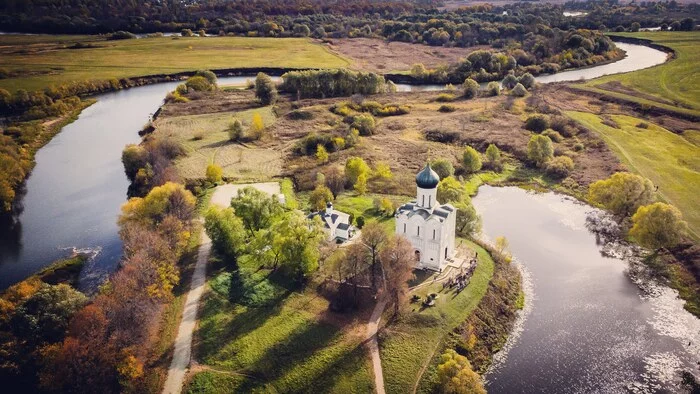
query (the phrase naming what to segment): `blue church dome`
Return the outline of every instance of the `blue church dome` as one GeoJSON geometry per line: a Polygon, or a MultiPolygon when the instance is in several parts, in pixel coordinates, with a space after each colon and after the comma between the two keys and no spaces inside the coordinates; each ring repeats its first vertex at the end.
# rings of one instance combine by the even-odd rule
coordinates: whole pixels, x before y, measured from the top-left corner
{"type": "Polygon", "coordinates": [[[438,183],[439,183],[440,179],[437,173],[431,169],[429,163],[416,175],[416,183],[418,187],[425,189],[431,189],[437,187],[438,183]]]}

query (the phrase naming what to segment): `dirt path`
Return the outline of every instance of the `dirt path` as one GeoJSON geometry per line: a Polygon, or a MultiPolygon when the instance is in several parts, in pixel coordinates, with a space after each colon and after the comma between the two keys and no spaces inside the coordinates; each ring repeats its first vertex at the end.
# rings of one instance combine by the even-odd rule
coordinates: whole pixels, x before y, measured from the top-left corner
{"type": "Polygon", "coordinates": [[[387,304],[387,299],[385,298],[378,302],[374,309],[367,325],[367,339],[369,339],[368,347],[369,347],[374,374],[375,386],[377,394],[385,394],[383,374],[377,339],[377,333],[381,316],[387,304]]]}
{"type": "Polygon", "coordinates": [[[197,322],[197,312],[200,299],[205,287],[206,271],[206,267],[209,257],[211,249],[211,240],[202,229],[202,240],[198,252],[197,260],[192,278],[190,290],[187,296],[182,319],[175,342],[175,348],[172,361],[169,369],[167,379],[164,386],[163,394],[179,394],[182,389],[185,374],[189,365],[191,357],[193,333],[197,322]]]}

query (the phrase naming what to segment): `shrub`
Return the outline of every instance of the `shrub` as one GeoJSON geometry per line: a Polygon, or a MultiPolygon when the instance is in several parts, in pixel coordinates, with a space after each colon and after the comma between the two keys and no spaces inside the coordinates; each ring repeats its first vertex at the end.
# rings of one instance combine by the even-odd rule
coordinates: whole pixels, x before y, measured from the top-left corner
{"type": "Polygon", "coordinates": [[[650,204],[655,200],[654,185],[650,180],[635,174],[623,172],[618,172],[609,177],[608,179],[596,181],[589,186],[588,199],[592,203],[607,209],[618,215],[628,216],[633,214],[640,206],[650,204]]]}
{"type": "Polygon", "coordinates": [[[194,141],[198,141],[203,139],[204,137],[204,132],[200,130],[199,131],[195,131],[192,138],[194,141]]]}
{"type": "Polygon", "coordinates": [[[578,142],[574,144],[573,148],[575,152],[579,152],[584,150],[585,148],[584,144],[580,142],[578,142]]]}
{"type": "Polygon", "coordinates": [[[456,111],[456,107],[452,105],[446,104],[442,104],[438,109],[439,112],[448,113],[450,113],[456,111]]]}
{"type": "Polygon", "coordinates": [[[239,119],[234,119],[234,120],[229,126],[227,130],[229,136],[229,140],[234,141],[236,141],[240,139],[243,133],[243,128],[242,124],[239,119]]]}
{"type": "Polygon", "coordinates": [[[487,85],[486,92],[487,96],[496,96],[500,95],[500,85],[499,83],[494,81],[495,82],[491,82],[487,85]]]}
{"type": "Polygon", "coordinates": [[[476,172],[480,170],[482,166],[481,156],[480,153],[473,148],[468,145],[463,152],[463,156],[462,163],[466,172],[468,173],[472,173],[476,172]]]}
{"type": "Polygon", "coordinates": [[[552,141],[557,142],[561,142],[563,139],[562,135],[556,131],[555,131],[551,129],[547,129],[541,134],[548,136],[552,141]]]}
{"type": "Polygon", "coordinates": [[[215,164],[209,164],[206,169],[206,175],[207,181],[213,183],[217,183],[222,181],[223,171],[221,167],[215,164]]]}
{"type": "Polygon", "coordinates": [[[358,130],[360,135],[365,136],[371,135],[374,133],[376,124],[374,118],[369,114],[361,114],[354,117],[352,122],[351,127],[358,130]]]}
{"type": "Polygon", "coordinates": [[[517,83],[511,92],[511,95],[518,97],[523,97],[527,94],[527,90],[521,83],[517,83]]]}
{"type": "Polygon", "coordinates": [[[664,203],[658,202],[644,206],[640,206],[632,217],[632,227],[629,234],[643,246],[652,249],[675,246],[679,243],[686,232],[688,225],[682,218],[681,212],[675,207],[664,203]]]}
{"type": "Polygon", "coordinates": [[[530,139],[528,143],[528,158],[533,162],[539,167],[541,167],[549,160],[553,157],[553,151],[552,142],[549,137],[542,135],[533,135],[530,139]]]}
{"type": "Polygon", "coordinates": [[[181,36],[186,37],[193,37],[194,35],[194,34],[191,29],[182,29],[181,32],[181,36]]]}
{"type": "Polygon", "coordinates": [[[437,102],[450,102],[454,101],[456,97],[455,96],[454,94],[446,93],[442,93],[438,95],[436,99],[437,102]]]}
{"type": "Polygon", "coordinates": [[[431,167],[438,175],[442,179],[446,178],[453,175],[455,170],[453,164],[449,160],[442,158],[436,159],[430,162],[431,167]]]}
{"type": "Polygon", "coordinates": [[[108,40],[112,40],[136,39],[138,37],[132,33],[125,31],[118,31],[116,32],[108,35],[108,40]]]}
{"type": "Polygon", "coordinates": [[[278,95],[277,90],[271,78],[266,74],[261,72],[257,74],[255,81],[255,95],[262,105],[269,105],[274,104],[277,100],[278,95]]]}
{"type": "Polygon", "coordinates": [[[645,122],[641,122],[635,126],[638,128],[643,129],[647,129],[649,128],[649,124],[645,122]]]}
{"type": "Polygon", "coordinates": [[[359,229],[361,229],[364,227],[365,221],[364,217],[362,216],[358,216],[356,219],[356,224],[359,229]]]}
{"type": "Polygon", "coordinates": [[[567,177],[574,168],[574,163],[572,159],[566,156],[559,156],[552,159],[547,163],[546,168],[546,174],[554,178],[563,178],[567,177]]]}
{"type": "Polygon", "coordinates": [[[510,73],[503,79],[502,83],[504,88],[509,89],[514,89],[515,87],[518,83],[518,78],[516,77],[511,73],[510,73]]]}
{"type": "Polygon", "coordinates": [[[316,153],[316,157],[319,162],[324,163],[328,162],[329,158],[329,156],[328,152],[324,146],[325,145],[319,144],[317,146],[316,153]]]}
{"type": "Polygon", "coordinates": [[[479,88],[479,84],[474,80],[470,78],[467,78],[463,84],[464,94],[464,98],[465,96],[468,100],[469,99],[475,98],[478,94],[479,88]]]}
{"type": "Polygon", "coordinates": [[[292,120],[308,120],[313,119],[313,113],[307,111],[299,110],[293,110],[287,114],[287,117],[292,120]]]}
{"type": "Polygon", "coordinates": [[[205,78],[208,80],[210,84],[215,85],[217,84],[217,78],[215,73],[209,70],[198,70],[195,74],[195,76],[200,76],[205,78]]]}
{"type": "Polygon", "coordinates": [[[525,123],[525,129],[535,132],[540,133],[549,128],[550,124],[549,119],[546,115],[539,114],[535,114],[528,117],[525,123]]]}
{"type": "Polygon", "coordinates": [[[502,170],[502,163],[501,152],[495,144],[489,144],[485,152],[486,159],[490,167],[494,170],[498,171],[502,170]]]}
{"type": "Polygon", "coordinates": [[[531,73],[524,73],[518,80],[519,83],[523,85],[528,90],[534,87],[536,81],[534,77],[531,73]]]}
{"type": "Polygon", "coordinates": [[[188,90],[199,91],[213,91],[214,87],[205,77],[201,76],[193,76],[188,79],[185,84],[188,90]]]}

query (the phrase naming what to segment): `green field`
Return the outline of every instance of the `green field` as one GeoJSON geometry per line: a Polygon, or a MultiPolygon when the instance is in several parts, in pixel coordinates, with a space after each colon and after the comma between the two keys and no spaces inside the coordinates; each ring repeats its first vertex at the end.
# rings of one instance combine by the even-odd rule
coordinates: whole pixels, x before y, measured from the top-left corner
{"type": "Polygon", "coordinates": [[[700,204],[698,198],[700,187],[700,148],[698,144],[696,131],[687,131],[680,135],[669,131],[659,126],[634,117],[619,115],[613,115],[609,117],[621,127],[616,128],[603,124],[601,117],[590,113],[570,111],[565,113],[588,128],[599,133],[609,146],[629,169],[652,180],[659,188],[658,193],[663,199],[679,208],[688,224],[696,240],[700,238],[700,204]],[[647,129],[636,127],[642,122],[649,124],[647,129]]]}
{"type": "Polygon", "coordinates": [[[10,78],[0,79],[0,87],[12,91],[23,89],[32,91],[73,81],[104,80],[158,74],[165,74],[202,69],[218,69],[242,67],[290,67],[294,68],[313,67],[346,67],[349,63],[346,59],[331,53],[322,46],[303,38],[192,37],[167,37],[109,41],[97,36],[16,36],[0,35],[0,67],[15,75],[10,78]],[[92,47],[77,49],[68,49],[76,43],[88,44],[92,47]]]}
{"type": "Polygon", "coordinates": [[[410,304],[402,320],[388,325],[380,335],[380,351],[386,391],[390,393],[412,393],[423,370],[431,360],[444,337],[467,318],[478,304],[485,293],[494,271],[494,262],[486,251],[470,241],[462,240],[470,248],[479,252],[479,262],[467,288],[457,295],[451,290],[443,291],[442,286],[438,284],[417,290],[416,294],[422,297],[434,292],[439,294],[436,306],[422,310],[419,304],[410,304]]]}
{"type": "Polygon", "coordinates": [[[197,334],[197,358],[202,365],[201,372],[195,373],[184,390],[191,393],[244,392],[328,392],[357,393],[372,392],[372,374],[363,340],[364,324],[347,318],[323,318],[328,312],[328,301],[311,289],[296,291],[281,277],[266,270],[259,270],[255,261],[239,261],[241,276],[247,276],[246,282],[255,298],[240,297],[240,285],[231,279],[237,274],[224,270],[217,272],[208,282],[211,289],[206,296],[197,334]]]}
{"type": "Polygon", "coordinates": [[[606,76],[589,81],[584,86],[595,91],[644,104],[693,115],[700,116],[700,73],[697,68],[700,63],[700,31],[693,32],[652,32],[630,33],[614,33],[618,35],[649,40],[675,50],[676,58],[664,64],[650,68],[628,73],[606,76]],[[648,97],[636,96],[630,92],[622,91],[613,92],[607,89],[602,89],[601,85],[619,80],[626,87],[639,91],[648,97]]]}

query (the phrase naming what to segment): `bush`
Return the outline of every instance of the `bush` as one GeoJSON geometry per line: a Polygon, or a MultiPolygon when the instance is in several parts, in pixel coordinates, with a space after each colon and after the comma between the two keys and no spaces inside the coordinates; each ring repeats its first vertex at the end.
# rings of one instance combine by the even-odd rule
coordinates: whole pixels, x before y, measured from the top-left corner
{"type": "Polygon", "coordinates": [[[438,95],[436,99],[437,102],[450,102],[454,101],[456,97],[455,96],[454,94],[446,93],[442,93],[438,95]]]}
{"type": "Polygon", "coordinates": [[[361,114],[354,117],[352,122],[351,127],[358,130],[360,135],[364,136],[368,136],[374,134],[375,128],[376,126],[374,118],[368,114],[361,114]]]}
{"type": "Polygon", "coordinates": [[[199,130],[201,131],[195,131],[193,134],[192,140],[197,141],[201,140],[204,138],[204,134],[203,131],[199,130]]]}
{"type": "Polygon", "coordinates": [[[444,179],[448,177],[453,175],[455,170],[453,164],[449,160],[442,158],[436,159],[430,162],[431,168],[439,175],[440,179],[444,179]]]}
{"type": "Polygon", "coordinates": [[[362,216],[358,216],[356,219],[356,224],[359,229],[361,229],[364,227],[365,221],[364,217],[362,216]]]}
{"type": "Polygon", "coordinates": [[[199,91],[210,91],[214,90],[214,86],[208,80],[208,79],[202,76],[193,76],[188,79],[185,84],[188,90],[199,91]]]}
{"type": "Polygon", "coordinates": [[[132,33],[125,31],[118,31],[116,32],[108,35],[108,40],[118,40],[131,39],[135,39],[138,37],[132,33]]]}
{"type": "Polygon", "coordinates": [[[465,96],[468,100],[469,99],[475,98],[478,94],[479,88],[479,84],[474,80],[470,78],[467,78],[463,84],[464,94],[464,98],[465,96]]]}
{"type": "Polygon", "coordinates": [[[277,90],[271,78],[266,74],[260,72],[257,75],[255,81],[255,95],[262,105],[269,105],[273,104],[277,101],[278,95],[277,90]]]}
{"type": "Polygon", "coordinates": [[[193,37],[194,35],[194,34],[191,29],[182,29],[181,32],[181,36],[186,37],[193,37]]]}
{"type": "Polygon", "coordinates": [[[547,129],[541,134],[548,136],[552,141],[557,142],[561,142],[563,139],[562,135],[556,131],[555,131],[551,129],[547,129]]]}
{"type": "Polygon", "coordinates": [[[552,159],[547,163],[546,170],[546,174],[554,178],[563,178],[567,177],[574,168],[574,163],[572,159],[566,156],[559,156],[552,159]]]}
{"type": "Polygon", "coordinates": [[[486,92],[487,96],[496,96],[500,95],[500,85],[499,83],[494,81],[495,82],[491,82],[487,85],[486,92]]]}
{"type": "Polygon", "coordinates": [[[215,164],[209,164],[206,169],[206,177],[208,182],[213,183],[217,183],[222,181],[223,171],[221,167],[215,164]]]}
{"type": "Polygon", "coordinates": [[[213,72],[209,70],[198,70],[195,74],[195,76],[200,76],[206,78],[209,82],[211,84],[215,86],[216,86],[217,82],[217,78],[214,72],[213,72]]]}
{"type": "Polygon", "coordinates": [[[528,157],[537,167],[541,167],[548,161],[553,157],[553,151],[552,142],[549,137],[542,135],[533,135],[530,139],[527,146],[528,148],[528,157]]]}
{"type": "Polygon", "coordinates": [[[480,153],[473,148],[467,145],[463,153],[463,157],[462,161],[464,168],[467,173],[472,173],[476,172],[480,170],[482,166],[481,156],[480,153]]]}
{"type": "Polygon", "coordinates": [[[641,122],[635,126],[638,128],[643,129],[647,129],[649,128],[649,124],[645,122],[641,122]]]}
{"type": "Polygon", "coordinates": [[[521,83],[517,83],[511,92],[511,95],[518,97],[523,97],[527,94],[527,90],[521,83]]]}
{"type": "Polygon", "coordinates": [[[292,120],[308,120],[313,119],[313,113],[307,111],[299,110],[293,110],[287,114],[287,117],[292,120]]]}
{"type": "Polygon", "coordinates": [[[234,141],[238,141],[241,137],[243,133],[243,128],[242,124],[239,119],[234,119],[234,120],[229,126],[227,130],[229,136],[229,140],[234,141]]]}
{"type": "Polygon", "coordinates": [[[545,115],[539,114],[535,114],[528,117],[525,123],[525,129],[533,132],[540,133],[549,128],[550,126],[549,118],[545,115]]]}
{"type": "Polygon", "coordinates": [[[442,104],[438,109],[439,112],[448,113],[450,113],[456,111],[456,107],[452,105],[446,104],[442,104]]]}
{"type": "Polygon", "coordinates": [[[509,89],[514,89],[515,87],[518,83],[518,78],[516,77],[512,74],[508,74],[503,80],[502,83],[504,88],[509,89]]]}
{"type": "Polygon", "coordinates": [[[528,90],[534,87],[536,81],[534,77],[531,73],[524,73],[518,80],[518,82],[524,86],[528,90]]]}
{"type": "Polygon", "coordinates": [[[574,144],[573,148],[575,152],[579,152],[584,150],[585,148],[584,144],[580,142],[578,142],[574,144]]]}

